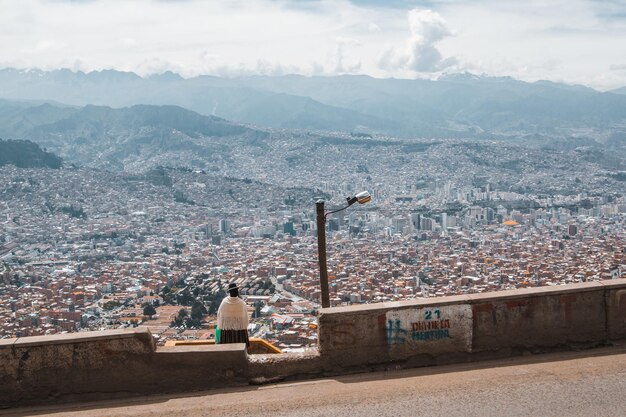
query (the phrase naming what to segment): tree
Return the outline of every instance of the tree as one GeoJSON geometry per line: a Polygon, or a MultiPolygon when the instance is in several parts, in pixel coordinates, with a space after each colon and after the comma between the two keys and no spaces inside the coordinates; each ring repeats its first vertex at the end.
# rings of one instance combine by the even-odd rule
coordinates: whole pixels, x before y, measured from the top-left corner
{"type": "Polygon", "coordinates": [[[218,292],[214,293],[209,296],[209,300],[210,304],[208,313],[209,315],[213,315],[217,314],[218,309],[223,299],[227,296],[226,292],[222,289],[221,288],[218,292]]]}
{"type": "Polygon", "coordinates": [[[121,306],[121,303],[117,301],[114,300],[108,301],[102,305],[105,310],[113,310],[113,309],[118,307],[121,306]]]}
{"type": "Polygon", "coordinates": [[[209,301],[209,307],[208,314],[211,315],[216,315],[219,307],[219,305],[217,302],[213,301],[209,301]]]}
{"type": "Polygon", "coordinates": [[[191,311],[191,317],[193,321],[199,324],[202,320],[203,316],[207,312],[205,307],[204,306],[201,302],[196,301],[193,305],[191,311]]]}
{"type": "Polygon", "coordinates": [[[146,316],[152,316],[156,314],[156,310],[153,305],[149,305],[146,305],[143,310],[143,314],[146,316]]]}
{"type": "Polygon", "coordinates": [[[167,293],[163,295],[163,300],[164,304],[168,305],[169,304],[174,304],[175,300],[174,295],[171,293],[167,293]]]}
{"type": "Polygon", "coordinates": [[[59,210],[64,213],[68,214],[70,217],[75,218],[86,218],[87,216],[82,207],[74,207],[73,205],[69,205],[71,206],[61,207],[59,210]]]}
{"type": "Polygon", "coordinates": [[[191,305],[193,301],[193,298],[188,289],[185,289],[185,290],[178,294],[177,297],[177,301],[179,305],[191,305]]]}
{"type": "Polygon", "coordinates": [[[186,309],[180,309],[177,315],[171,325],[172,326],[178,327],[183,325],[184,324],[186,320],[185,319],[188,315],[188,313],[186,309]]]}

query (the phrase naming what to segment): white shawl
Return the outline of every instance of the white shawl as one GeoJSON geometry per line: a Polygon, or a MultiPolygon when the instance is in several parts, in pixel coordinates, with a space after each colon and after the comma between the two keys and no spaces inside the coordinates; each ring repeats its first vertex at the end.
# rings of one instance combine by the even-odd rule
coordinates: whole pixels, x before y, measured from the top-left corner
{"type": "Polygon", "coordinates": [[[218,318],[217,322],[220,329],[227,330],[246,330],[248,325],[248,317],[246,304],[241,298],[228,296],[229,297],[224,298],[218,310],[217,316],[218,318]]]}

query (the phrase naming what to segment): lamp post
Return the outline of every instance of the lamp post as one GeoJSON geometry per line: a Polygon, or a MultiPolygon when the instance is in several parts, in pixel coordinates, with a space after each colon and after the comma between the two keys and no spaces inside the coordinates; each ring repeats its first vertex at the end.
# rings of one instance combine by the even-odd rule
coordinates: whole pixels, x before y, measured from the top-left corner
{"type": "Polygon", "coordinates": [[[320,270],[320,281],[322,308],[326,308],[330,307],[329,289],[328,282],[328,274],[326,256],[326,234],[325,232],[326,218],[329,215],[346,209],[354,203],[365,204],[371,200],[371,196],[369,192],[363,191],[352,197],[348,197],[346,206],[334,211],[325,212],[325,202],[321,199],[316,202],[317,225],[318,243],[318,255],[320,270]]]}

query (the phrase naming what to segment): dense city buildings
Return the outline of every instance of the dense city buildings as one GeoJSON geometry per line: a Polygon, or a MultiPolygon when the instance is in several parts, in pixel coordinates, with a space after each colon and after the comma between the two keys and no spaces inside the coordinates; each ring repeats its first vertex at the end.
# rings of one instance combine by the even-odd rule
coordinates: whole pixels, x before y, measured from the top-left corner
{"type": "Polygon", "coordinates": [[[372,202],[329,216],[326,226],[331,305],[370,303],[619,278],[626,276],[626,198],[619,190],[619,182],[608,182],[598,175],[571,181],[559,191],[561,169],[540,171],[511,183],[513,173],[491,168],[470,175],[472,167],[461,162],[439,165],[436,158],[426,159],[418,174],[407,164],[388,163],[401,155],[385,154],[378,163],[368,149],[354,166],[341,162],[348,154],[331,153],[323,165],[317,155],[306,161],[309,171],[299,172],[285,155],[271,159],[273,169],[261,169],[244,148],[235,164],[216,168],[220,173],[180,168],[158,168],[134,174],[65,166],[60,170],[0,167],[0,337],[27,336],[134,326],[149,326],[160,343],[173,339],[213,339],[216,311],[230,281],[238,284],[252,316],[249,335],[263,338],[286,351],[299,351],[316,345],[317,313],[320,298],[315,201],[324,197],[330,208],[343,206],[346,197],[366,188],[373,195],[372,202]],[[538,193],[538,182],[550,191],[538,193]],[[334,173],[326,175],[326,166],[333,166],[334,173]]]}

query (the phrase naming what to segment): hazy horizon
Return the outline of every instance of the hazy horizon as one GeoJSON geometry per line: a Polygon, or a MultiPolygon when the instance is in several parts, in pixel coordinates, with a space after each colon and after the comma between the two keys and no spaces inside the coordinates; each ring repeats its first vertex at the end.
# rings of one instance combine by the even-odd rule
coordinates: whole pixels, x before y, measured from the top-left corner
{"type": "Polygon", "coordinates": [[[141,74],[134,71],[121,70],[114,68],[104,68],[100,69],[86,70],[64,67],[53,69],[47,69],[36,67],[16,68],[18,67],[0,67],[0,71],[9,70],[14,70],[27,73],[39,71],[47,73],[57,71],[69,71],[74,74],[82,73],[86,75],[112,71],[129,74],[133,74],[143,79],[170,74],[181,77],[181,79],[186,80],[201,77],[211,77],[227,79],[239,79],[257,77],[302,77],[306,78],[323,77],[360,76],[367,77],[378,80],[423,80],[438,81],[447,77],[462,76],[469,76],[487,79],[510,79],[530,83],[550,82],[570,86],[579,86],[591,88],[599,92],[611,92],[622,88],[626,88],[626,85],[607,89],[596,88],[590,85],[579,83],[560,81],[555,81],[547,79],[527,80],[520,79],[509,75],[492,75],[484,73],[479,74],[466,71],[440,74],[436,77],[418,77],[408,78],[389,76],[376,76],[368,74],[304,74],[296,73],[274,74],[222,74],[218,75],[209,73],[203,74],[186,75],[172,70],[167,70],[145,74],[141,74]]]}
{"type": "Polygon", "coordinates": [[[540,80],[585,85],[604,91],[626,86],[626,1],[596,2],[588,0],[562,1],[533,1],[522,4],[492,1],[378,1],[374,0],[328,1],[257,0],[244,2],[185,0],[141,0],[130,2],[115,0],[27,0],[18,2],[0,0],[0,46],[4,52],[0,67],[54,69],[65,68],[87,72],[106,69],[134,72],[142,76],[172,71],[187,78],[202,74],[229,77],[247,75],[339,75],[343,74],[368,75],[377,78],[436,78],[442,74],[467,72],[492,76],[507,76],[530,82],[540,80]]]}

